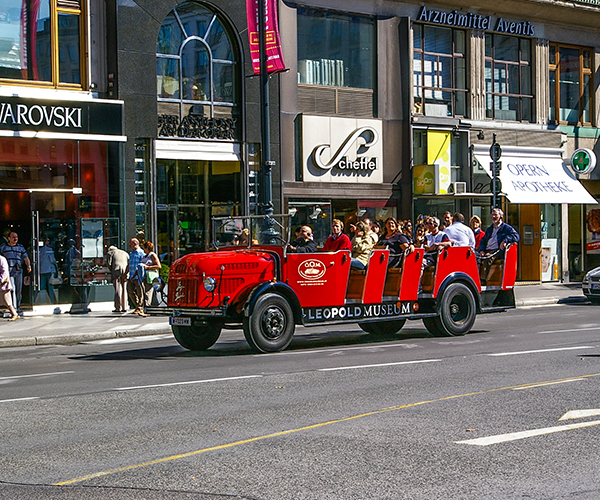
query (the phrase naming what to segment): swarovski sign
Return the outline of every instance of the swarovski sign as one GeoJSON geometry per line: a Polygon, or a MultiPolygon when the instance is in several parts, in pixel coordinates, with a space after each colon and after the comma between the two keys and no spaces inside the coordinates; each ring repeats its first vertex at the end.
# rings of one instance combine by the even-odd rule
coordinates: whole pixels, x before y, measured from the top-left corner
{"type": "Polygon", "coordinates": [[[10,131],[15,134],[48,132],[52,133],[69,134],[79,138],[84,139],[83,135],[99,135],[104,136],[106,140],[111,140],[111,136],[120,136],[114,140],[120,140],[123,133],[123,103],[119,101],[99,99],[78,101],[56,100],[10,96],[0,96],[0,131],[10,131]]]}
{"type": "Polygon", "coordinates": [[[324,181],[354,183],[364,182],[377,183],[382,183],[382,174],[381,161],[382,156],[381,135],[381,123],[377,120],[367,120],[331,117],[302,116],[303,181],[324,181]]]}

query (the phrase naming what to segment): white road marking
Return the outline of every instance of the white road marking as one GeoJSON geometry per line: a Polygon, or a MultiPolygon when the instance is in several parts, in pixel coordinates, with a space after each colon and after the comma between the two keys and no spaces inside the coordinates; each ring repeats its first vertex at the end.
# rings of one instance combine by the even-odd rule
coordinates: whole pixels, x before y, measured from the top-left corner
{"type": "Polygon", "coordinates": [[[558,384],[586,380],[583,378],[575,378],[573,379],[568,379],[556,381],[552,381],[534,384],[530,384],[525,386],[515,388],[512,390],[526,390],[532,388],[553,385],[558,384]]]}
{"type": "Polygon", "coordinates": [[[420,347],[415,344],[382,344],[378,343],[371,345],[364,345],[353,347],[334,348],[324,349],[316,349],[308,351],[303,350],[295,351],[288,351],[259,354],[255,354],[254,357],[279,356],[287,356],[313,354],[330,353],[338,354],[344,351],[357,350],[376,350],[388,348],[393,348],[410,349],[420,347]]]}
{"type": "Polygon", "coordinates": [[[510,352],[498,353],[491,353],[486,356],[498,357],[496,356],[504,356],[525,354],[540,353],[562,351],[572,350],[591,349],[595,347],[589,346],[577,346],[575,347],[555,348],[535,350],[523,351],[510,352]]]}
{"type": "Polygon", "coordinates": [[[600,409],[587,409],[585,410],[572,410],[564,414],[559,420],[561,421],[565,420],[583,418],[600,415],[600,409]]]}
{"type": "Polygon", "coordinates": [[[169,339],[173,338],[173,334],[163,334],[159,335],[152,335],[129,337],[122,337],[118,338],[108,339],[86,342],[88,344],[99,344],[106,345],[124,343],[131,343],[149,341],[169,339]]]}
{"type": "Polygon", "coordinates": [[[262,378],[264,375],[248,375],[250,376],[229,377],[225,378],[211,379],[200,380],[179,382],[161,384],[157,384],[142,386],[136,386],[117,388],[111,389],[117,391],[123,391],[143,389],[154,388],[169,387],[176,386],[197,384],[213,382],[227,381],[247,379],[256,378],[262,378]]]}
{"type": "Polygon", "coordinates": [[[485,446],[507,442],[543,435],[570,430],[575,429],[600,425],[600,420],[587,422],[537,429],[505,434],[454,442],[457,444],[464,444],[480,446],[485,446]]]}
{"type": "Polygon", "coordinates": [[[326,368],[318,369],[317,371],[327,372],[328,371],[348,370],[355,369],[370,368],[391,366],[411,364],[425,363],[442,361],[438,359],[433,359],[431,360],[423,360],[400,362],[394,362],[377,364],[365,365],[359,365],[342,367],[326,368]]]}
{"type": "Polygon", "coordinates": [[[576,332],[592,330],[600,330],[600,327],[593,327],[581,326],[577,329],[553,330],[537,332],[541,334],[556,333],[561,333],[576,332]]]}
{"type": "Polygon", "coordinates": [[[65,371],[61,372],[54,372],[48,373],[34,374],[15,376],[4,377],[0,377],[0,380],[18,379],[25,378],[37,377],[52,376],[56,375],[71,374],[75,372],[73,371],[65,371]]]}
{"type": "Polygon", "coordinates": [[[36,400],[41,398],[38,397],[27,397],[23,398],[18,398],[12,399],[0,400],[0,403],[12,402],[19,401],[36,400]]]}

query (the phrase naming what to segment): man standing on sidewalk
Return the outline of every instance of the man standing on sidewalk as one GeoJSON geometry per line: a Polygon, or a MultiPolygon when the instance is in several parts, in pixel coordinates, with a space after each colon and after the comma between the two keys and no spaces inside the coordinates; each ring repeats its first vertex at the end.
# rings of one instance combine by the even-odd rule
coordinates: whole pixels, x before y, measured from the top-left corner
{"type": "Polygon", "coordinates": [[[113,312],[122,313],[127,312],[128,304],[126,287],[127,281],[127,269],[129,258],[129,256],[127,252],[114,246],[110,246],[107,251],[106,260],[107,266],[110,270],[111,274],[111,279],[115,290],[114,297],[114,308],[113,312]]]}
{"type": "Polygon", "coordinates": [[[145,255],[145,254],[141,247],[137,238],[130,238],[129,246],[132,250],[129,255],[127,292],[134,306],[134,313],[139,314],[144,314],[144,300],[145,296],[143,286],[143,276],[140,278],[137,273],[138,267],[145,255]]]}
{"type": "Polygon", "coordinates": [[[21,305],[23,278],[23,268],[27,268],[27,273],[31,273],[31,263],[24,247],[18,243],[18,237],[17,233],[13,231],[9,236],[8,243],[4,244],[0,247],[0,253],[7,259],[10,271],[11,293],[13,300],[13,304],[18,313],[22,315],[21,305]]]}

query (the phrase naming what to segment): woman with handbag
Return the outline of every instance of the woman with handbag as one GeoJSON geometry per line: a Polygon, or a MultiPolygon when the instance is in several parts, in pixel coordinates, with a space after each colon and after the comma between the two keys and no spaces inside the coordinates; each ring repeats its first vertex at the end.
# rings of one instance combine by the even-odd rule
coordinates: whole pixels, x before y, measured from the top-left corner
{"type": "Polygon", "coordinates": [[[12,304],[11,291],[11,285],[8,261],[4,256],[0,254],[0,305],[5,305],[9,310],[11,314],[9,321],[14,321],[20,317],[12,304]]]}
{"type": "MultiPolygon", "coordinates": [[[[145,296],[144,305],[145,306],[151,305],[154,288],[153,289],[154,280],[158,279],[159,275],[158,271],[161,269],[161,266],[159,258],[155,252],[153,243],[149,241],[145,241],[142,246],[146,256],[141,261],[140,266],[143,266],[145,272],[143,282],[144,298],[145,296]]],[[[139,310],[138,314],[144,317],[147,315],[143,310],[139,310]]]]}

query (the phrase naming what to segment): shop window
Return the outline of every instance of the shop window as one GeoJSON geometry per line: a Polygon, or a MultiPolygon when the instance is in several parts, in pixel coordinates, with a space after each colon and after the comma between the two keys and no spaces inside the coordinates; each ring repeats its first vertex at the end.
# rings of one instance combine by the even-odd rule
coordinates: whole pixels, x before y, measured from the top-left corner
{"type": "Polygon", "coordinates": [[[373,18],[302,8],[298,8],[297,13],[299,107],[305,112],[352,115],[357,116],[373,116],[376,80],[375,74],[376,62],[376,38],[375,23],[373,18]]]}
{"type": "Polygon", "coordinates": [[[82,85],[83,64],[82,59],[84,40],[84,18],[81,0],[42,0],[27,2],[20,0],[5,0],[0,3],[0,80],[4,83],[20,83],[24,81],[35,82],[45,86],[80,89],[82,85]]]}
{"type": "Polygon", "coordinates": [[[485,72],[486,114],[487,118],[499,120],[533,122],[534,118],[534,101],[532,81],[532,66],[531,39],[497,34],[486,34],[485,43],[485,72]]]}
{"type": "Polygon", "coordinates": [[[592,53],[592,49],[587,48],[550,44],[549,52],[550,108],[550,121],[557,123],[566,123],[576,125],[591,125],[592,120],[591,111],[593,107],[592,53]]]}
{"type": "Polygon", "coordinates": [[[159,136],[214,139],[237,139],[239,135],[237,124],[239,111],[239,63],[233,37],[226,27],[226,22],[218,14],[195,2],[190,1],[180,4],[166,17],[160,29],[156,48],[157,64],[157,94],[159,113],[159,136]]]}
{"type": "Polygon", "coordinates": [[[457,29],[417,24],[413,25],[414,33],[413,39],[414,43],[413,50],[414,55],[413,70],[414,99],[413,112],[432,116],[467,116],[467,108],[466,31],[457,29]]]}

